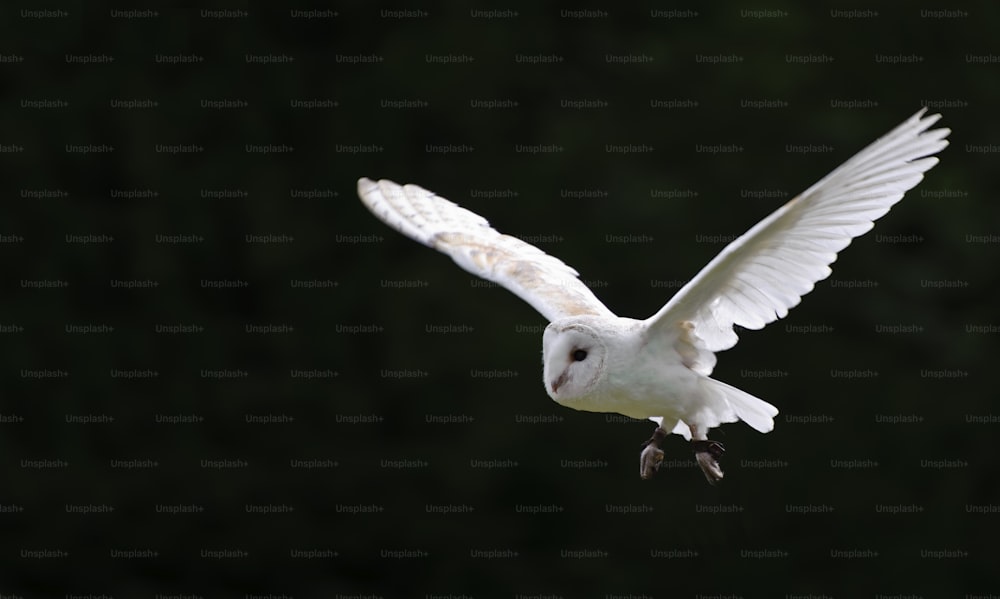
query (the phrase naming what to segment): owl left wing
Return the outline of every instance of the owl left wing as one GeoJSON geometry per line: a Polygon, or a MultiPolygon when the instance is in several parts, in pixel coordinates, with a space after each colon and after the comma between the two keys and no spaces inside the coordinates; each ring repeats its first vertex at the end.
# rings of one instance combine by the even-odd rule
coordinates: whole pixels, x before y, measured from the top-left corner
{"type": "Polygon", "coordinates": [[[448,255],[462,268],[473,274],[501,285],[527,302],[550,321],[569,316],[582,315],[615,316],[578,277],[578,273],[560,260],[517,238],[499,233],[482,217],[417,185],[400,185],[388,180],[373,181],[362,177],[358,182],[358,195],[369,210],[388,225],[419,242],[448,255]]]}
{"type": "Polygon", "coordinates": [[[933,155],[946,147],[947,128],[927,130],[941,115],[924,116],[922,110],[858,153],[818,182],[771,214],[727,246],[662,308],[645,322],[651,331],[680,325],[697,348],[715,352],[730,348],[738,341],[734,325],[756,330],[783,316],[831,272],[829,266],[851,241],[871,229],[875,220],[882,216],[923,178],[923,173],[939,162],[933,155]]]}

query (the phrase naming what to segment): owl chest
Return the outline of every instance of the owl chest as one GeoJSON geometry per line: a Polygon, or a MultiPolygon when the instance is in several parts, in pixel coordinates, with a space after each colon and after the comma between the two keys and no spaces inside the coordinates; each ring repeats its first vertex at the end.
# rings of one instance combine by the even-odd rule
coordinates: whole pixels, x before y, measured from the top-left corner
{"type": "Polygon", "coordinates": [[[660,416],[665,409],[683,402],[696,386],[696,375],[681,363],[679,359],[671,359],[655,351],[638,351],[611,362],[601,389],[599,402],[607,406],[614,406],[614,411],[637,417],[660,416]]]}

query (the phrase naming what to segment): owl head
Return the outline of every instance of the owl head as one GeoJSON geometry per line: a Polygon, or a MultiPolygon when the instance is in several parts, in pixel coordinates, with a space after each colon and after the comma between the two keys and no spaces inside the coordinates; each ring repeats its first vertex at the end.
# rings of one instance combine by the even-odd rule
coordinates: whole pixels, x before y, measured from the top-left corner
{"type": "Polygon", "coordinates": [[[566,319],[551,323],[545,330],[543,336],[543,369],[544,383],[549,396],[557,402],[571,407],[575,400],[587,397],[604,377],[607,354],[607,347],[595,328],[577,319],[566,319]]]}

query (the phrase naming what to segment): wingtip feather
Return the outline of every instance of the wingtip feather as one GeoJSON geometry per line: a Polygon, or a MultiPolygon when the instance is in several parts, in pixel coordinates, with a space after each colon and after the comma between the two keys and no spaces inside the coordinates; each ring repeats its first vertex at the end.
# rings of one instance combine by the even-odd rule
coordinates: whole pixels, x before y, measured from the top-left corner
{"type": "Polygon", "coordinates": [[[924,177],[924,173],[940,162],[935,155],[948,145],[949,128],[929,129],[941,118],[941,114],[927,114],[928,107],[923,107],[908,119],[866,147],[727,246],[648,321],[668,323],[681,319],[695,322],[706,350],[719,351],[732,346],[738,340],[732,325],[755,329],[783,316],[814,288],[815,283],[830,276],[838,252],[874,227],[874,221],[882,216],[924,177]],[[780,282],[767,274],[783,263],[788,279],[780,282]],[[751,276],[741,277],[738,268],[758,268],[751,276]],[[767,236],[779,239],[782,243],[770,243],[767,236]],[[819,239],[827,247],[814,247],[819,239]],[[805,235],[809,235],[810,243],[802,242],[805,235]],[[803,230],[795,234],[795,226],[803,230]]]}

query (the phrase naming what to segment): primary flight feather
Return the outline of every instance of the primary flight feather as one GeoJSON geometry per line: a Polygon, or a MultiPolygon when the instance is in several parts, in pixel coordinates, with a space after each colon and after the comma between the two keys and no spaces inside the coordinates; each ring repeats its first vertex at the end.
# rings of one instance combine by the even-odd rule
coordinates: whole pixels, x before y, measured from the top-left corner
{"type": "Polygon", "coordinates": [[[732,241],[653,316],[643,321],[614,315],[578,278],[578,273],[560,260],[519,239],[497,232],[485,219],[421,187],[363,178],[357,182],[360,199],[375,215],[400,232],[448,255],[465,270],[505,287],[529,303],[550,321],[543,335],[544,384],[551,399],[570,408],[653,419],[659,425],[640,456],[640,474],[647,479],[655,473],[664,455],[659,445],[669,431],[690,438],[698,462],[710,483],[723,478],[718,463],[723,446],[706,438],[708,429],[741,419],[760,432],[770,432],[777,409],[762,400],[710,377],[717,353],[737,343],[734,325],[756,330],[783,316],[832,271],[829,266],[852,240],[868,231],[938,160],[932,156],[947,146],[948,128],[928,129],[941,115],[924,116],[923,109],[732,241]]]}

